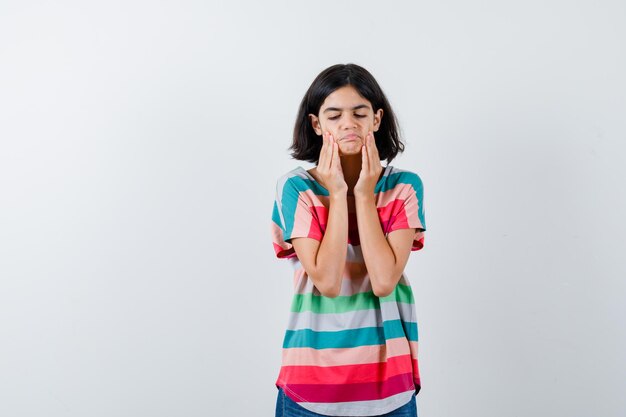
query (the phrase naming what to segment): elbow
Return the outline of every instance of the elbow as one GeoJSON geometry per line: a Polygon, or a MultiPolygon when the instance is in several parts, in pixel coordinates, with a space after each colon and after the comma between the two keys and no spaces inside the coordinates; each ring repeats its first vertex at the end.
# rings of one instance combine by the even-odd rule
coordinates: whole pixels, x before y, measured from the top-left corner
{"type": "Polygon", "coordinates": [[[340,295],[341,289],[341,283],[339,280],[338,283],[319,283],[315,285],[322,296],[330,298],[335,298],[340,295]]]}
{"type": "Polygon", "coordinates": [[[332,290],[320,291],[321,295],[328,298],[336,298],[339,294],[340,293],[338,290],[334,290],[334,289],[332,290]]]}
{"type": "Polygon", "coordinates": [[[329,286],[322,288],[318,288],[319,291],[322,296],[330,298],[335,298],[340,295],[340,287],[338,286],[329,286]]]}
{"type": "Polygon", "coordinates": [[[397,285],[398,279],[393,280],[390,276],[389,279],[385,280],[382,282],[376,282],[372,281],[372,290],[375,296],[382,298],[391,295],[394,291],[397,285]]]}
{"type": "Polygon", "coordinates": [[[374,295],[380,298],[386,297],[390,295],[393,291],[393,287],[389,286],[377,286],[379,287],[374,287],[373,290],[374,295]]]}

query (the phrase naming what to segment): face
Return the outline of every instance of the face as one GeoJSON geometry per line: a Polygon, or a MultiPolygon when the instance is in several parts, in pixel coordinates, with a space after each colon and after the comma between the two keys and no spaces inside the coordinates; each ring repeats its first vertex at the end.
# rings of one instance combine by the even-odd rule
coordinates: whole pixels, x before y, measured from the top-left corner
{"type": "Polygon", "coordinates": [[[383,113],[382,109],[374,111],[370,102],[361,96],[354,87],[347,85],[336,90],[326,97],[320,108],[319,115],[309,114],[310,121],[317,135],[321,136],[326,132],[330,132],[338,143],[340,156],[359,154],[368,131],[378,132],[383,113]]]}

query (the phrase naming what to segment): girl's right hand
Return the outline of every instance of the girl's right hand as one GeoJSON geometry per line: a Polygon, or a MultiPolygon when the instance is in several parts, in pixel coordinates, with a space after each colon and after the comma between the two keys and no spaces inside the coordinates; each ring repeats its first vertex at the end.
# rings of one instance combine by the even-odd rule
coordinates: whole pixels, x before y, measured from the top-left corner
{"type": "Polygon", "coordinates": [[[329,132],[325,132],[323,135],[323,142],[316,171],[331,195],[342,193],[347,193],[348,188],[344,178],[339,155],[338,144],[329,132]]]}

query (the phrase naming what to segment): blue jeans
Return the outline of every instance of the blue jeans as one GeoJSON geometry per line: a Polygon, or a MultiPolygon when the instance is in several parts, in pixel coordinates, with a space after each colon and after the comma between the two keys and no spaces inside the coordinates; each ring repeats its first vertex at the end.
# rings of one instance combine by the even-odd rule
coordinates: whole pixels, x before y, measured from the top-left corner
{"type": "MultiPolygon", "coordinates": [[[[284,392],[282,388],[279,388],[278,397],[277,397],[275,417],[328,417],[323,415],[307,410],[289,398],[284,392]]],[[[376,417],[417,417],[417,410],[416,397],[414,394],[408,403],[401,407],[388,413],[376,417]]]]}

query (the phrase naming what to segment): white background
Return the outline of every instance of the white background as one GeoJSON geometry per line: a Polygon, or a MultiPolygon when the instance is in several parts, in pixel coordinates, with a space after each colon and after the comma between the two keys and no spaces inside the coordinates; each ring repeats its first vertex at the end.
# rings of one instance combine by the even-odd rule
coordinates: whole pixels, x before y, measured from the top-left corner
{"type": "Polygon", "coordinates": [[[414,286],[420,331],[420,364],[423,386],[418,398],[419,415],[424,417],[575,416],[623,416],[626,409],[625,265],[626,205],[626,4],[622,1],[400,1],[236,2],[126,1],[0,1],[0,416],[273,416],[282,339],[291,297],[291,268],[274,257],[269,230],[276,178],[297,166],[313,166],[290,159],[287,151],[299,102],[315,76],[331,64],[352,62],[364,66],[376,77],[397,113],[407,146],[405,153],[391,164],[418,173],[424,182],[427,231],[424,250],[412,254],[406,273],[414,286]]]}

